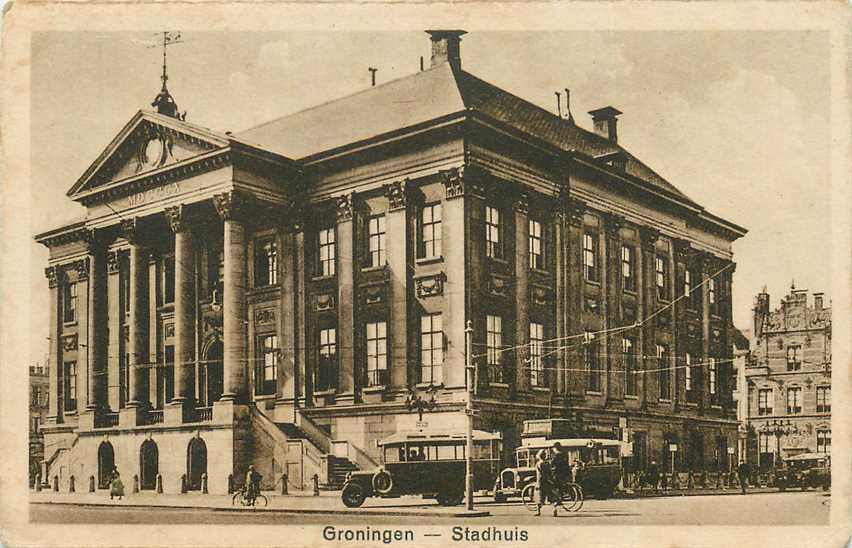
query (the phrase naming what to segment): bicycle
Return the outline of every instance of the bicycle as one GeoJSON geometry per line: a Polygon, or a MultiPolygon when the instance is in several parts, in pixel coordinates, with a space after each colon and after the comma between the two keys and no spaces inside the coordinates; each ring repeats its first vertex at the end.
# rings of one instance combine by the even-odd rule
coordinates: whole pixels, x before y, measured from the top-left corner
{"type": "Polygon", "coordinates": [[[232,505],[237,505],[238,502],[241,506],[256,507],[266,507],[268,504],[268,498],[264,495],[258,492],[251,501],[246,496],[245,489],[241,489],[234,493],[232,500],[232,505]]]}
{"type": "MultiPolygon", "coordinates": [[[[584,495],[582,487],[578,483],[568,482],[558,491],[560,491],[557,503],[560,506],[567,512],[579,512],[584,503],[584,495]]],[[[522,489],[522,500],[526,508],[531,511],[538,510],[538,503],[535,490],[536,488],[536,483],[531,483],[522,489]]]]}

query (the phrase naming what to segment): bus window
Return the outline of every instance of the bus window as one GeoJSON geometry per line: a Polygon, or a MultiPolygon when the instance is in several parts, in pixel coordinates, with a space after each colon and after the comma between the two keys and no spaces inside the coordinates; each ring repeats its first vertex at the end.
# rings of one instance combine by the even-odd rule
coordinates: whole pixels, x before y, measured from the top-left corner
{"type": "Polygon", "coordinates": [[[491,459],[491,450],[489,442],[474,442],[473,449],[473,459],[482,460],[486,460],[491,459]]]}
{"type": "Polygon", "coordinates": [[[466,459],[466,445],[462,444],[456,444],[455,447],[455,455],[456,460],[462,460],[466,459]]]}
{"type": "Polygon", "coordinates": [[[442,444],[437,446],[437,460],[451,460],[455,459],[455,445],[450,445],[442,444]]]}
{"type": "Polygon", "coordinates": [[[427,459],[425,454],[424,447],[420,445],[410,445],[408,449],[408,461],[410,462],[419,461],[423,461],[427,459]]]}
{"type": "Polygon", "coordinates": [[[523,449],[525,450],[519,450],[516,455],[517,457],[517,463],[518,467],[530,467],[529,456],[529,450],[523,449]]]}
{"type": "Polygon", "coordinates": [[[400,462],[404,461],[404,448],[400,447],[384,447],[384,459],[386,463],[391,463],[400,462]]]}

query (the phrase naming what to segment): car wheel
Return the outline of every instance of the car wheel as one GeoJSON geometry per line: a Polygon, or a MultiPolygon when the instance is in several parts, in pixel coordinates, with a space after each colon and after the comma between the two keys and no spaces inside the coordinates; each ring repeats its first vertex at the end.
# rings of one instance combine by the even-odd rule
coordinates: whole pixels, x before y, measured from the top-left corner
{"type": "Polygon", "coordinates": [[[380,470],[374,474],[372,478],[372,486],[375,491],[381,494],[388,494],[393,488],[393,481],[391,476],[386,470],[380,470]]]}
{"type": "Polygon", "coordinates": [[[356,508],[361,506],[366,499],[363,488],[359,485],[351,483],[347,483],[343,488],[341,495],[342,500],[345,506],[349,508],[356,508]]]}

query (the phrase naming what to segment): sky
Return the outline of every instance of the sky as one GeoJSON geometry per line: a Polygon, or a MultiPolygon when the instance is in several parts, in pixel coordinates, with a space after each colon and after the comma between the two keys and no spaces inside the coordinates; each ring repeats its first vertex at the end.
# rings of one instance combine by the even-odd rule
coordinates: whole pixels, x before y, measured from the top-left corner
{"type": "MultiPolygon", "coordinates": [[[[619,143],[708,210],[748,229],[750,233],[734,244],[734,325],[750,328],[753,296],[766,285],[775,307],[794,281],[797,287],[830,293],[831,274],[830,161],[829,36],[825,33],[804,31],[472,32],[462,38],[462,68],[544,108],[556,111],[555,91],[571,88],[571,109],[578,124],[591,129],[589,110],[611,105],[622,111],[619,123],[619,143]]],[[[378,84],[416,72],[422,55],[428,67],[431,46],[426,34],[418,32],[232,32],[182,33],[183,42],[169,51],[169,88],[188,121],[220,131],[239,131],[277,117],[370,87],[369,66],[378,67],[378,84]]],[[[155,33],[40,32],[33,35],[31,57],[32,200],[39,214],[33,216],[32,235],[84,216],[84,211],[64,194],[137,110],[149,107],[159,89],[162,55],[155,33]]],[[[31,326],[30,362],[43,361],[47,350],[48,292],[43,270],[47,263],[47,248],[31,244],[31,326]]]]}

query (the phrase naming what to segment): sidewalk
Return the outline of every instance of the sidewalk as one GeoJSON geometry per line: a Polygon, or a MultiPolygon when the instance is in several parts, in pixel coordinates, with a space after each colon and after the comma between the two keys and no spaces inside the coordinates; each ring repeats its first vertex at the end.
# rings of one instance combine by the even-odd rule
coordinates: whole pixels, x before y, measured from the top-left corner
{"type": "Polygon", "coordinates": [[[439,517],[483,517],[491,515],[486,511],[468,512],[464,506],[442,507],[434,501],[413,497],[405,497],[385,499],[377,498],[367,499],[362,507],[353,509],[345,507],[341,501],[339,492],[321,492],[321,496],[314,496],[309,492],[296,492],[287,496],[264,491],[270,503],[266,508],[248,508],[232,504],[232,495],[191,494],[167,494],[139,493],[127,495],[121,500],[110,500],[107,491],[95,493],[74,493],[46,491],[36,492],[30,491],[30,503],[136,508],[141,507],[166,507],[236,512],[278,512],[312,514],[329,514],[344,513],[358,515],[421,515],[439,517]]]}
{"type": "MultiPolygon", "coordinates": [[[[615,494],[613,498],[635,498],[658,497],[700,496],[727,495],[740,495],[741,491],[739,487],[730,487],[726,489],[711,487],[706,488],[680,489],[669,489],[665,491],[654,491],[649,488],[639,491],[634,490],[630,492],[622,491],[615,494]]],[[[778,488],[770,487],[749,487],[746,494],[767,493],[779,492],[778,488]]]]}

